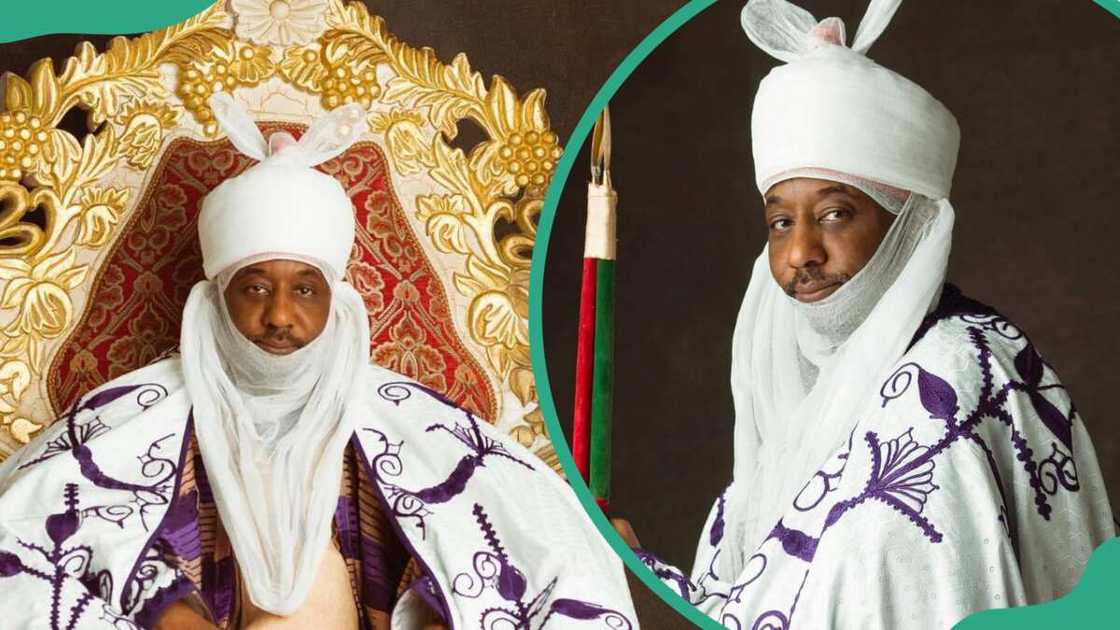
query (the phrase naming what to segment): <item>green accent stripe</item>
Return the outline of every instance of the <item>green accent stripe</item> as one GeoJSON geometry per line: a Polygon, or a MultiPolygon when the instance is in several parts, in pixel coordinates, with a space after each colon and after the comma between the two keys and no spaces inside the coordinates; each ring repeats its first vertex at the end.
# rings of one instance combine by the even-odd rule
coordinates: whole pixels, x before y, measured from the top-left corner
{"type": "Polygon", "coordinates": [[[1094,0],[1094,2],[1116,17],[1120,19],[1120,0],[1094,0]]]}
{"type": "Polygon", "coordinates": [[[597,263],[594,357],[594,365],[592,387],[590,468],[590,490],[595,497],[605,499],[610,498],[611,462],[612,410],[613,400],[615,283],[615,260],[599,259],[597,263]]]}
{"type": "Polygon", "coordinates": [[[132,34],[154,30],[180,22],[200,13],[213,4],[213,0],[13,0],[4,3],[3,16],[0,20],[0,44],[47,34],[62,33],[101,34],[132,34]]]}
{"type": "MultiPolygon", "coordinates": [[[[1120,602],[1117,598],[1117,586],[1120,582],[1120,539],[1113,538],[1102,545],[1093,553],[1079,582],[1072,592],[1054,601],[1031,606],[983,611],[970,616],[954,626],[954,630],[1053,630],[1057,628],[1097,628],[1116,627],[1120,611],[1120,602]]],[[[1030,549],[1024,549],[1023,553],[1030,555],[1030,549]]]]}

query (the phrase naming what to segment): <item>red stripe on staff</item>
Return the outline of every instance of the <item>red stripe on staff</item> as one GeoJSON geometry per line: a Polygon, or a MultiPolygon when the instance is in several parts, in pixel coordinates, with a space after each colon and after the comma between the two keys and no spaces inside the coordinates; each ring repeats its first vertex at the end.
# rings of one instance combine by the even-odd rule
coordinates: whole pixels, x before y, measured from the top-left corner
{"type": "Polygon", "coordinates": [[[589,461],[591,426],[591,417],[595,324],[595,312],[597,276],[597,259],[585,258],[583,263],[582,286],[581,290],[577,349],[572,440],[572,452],[578,469],[585,482],[589,482],[590,466],[589,461]]]}

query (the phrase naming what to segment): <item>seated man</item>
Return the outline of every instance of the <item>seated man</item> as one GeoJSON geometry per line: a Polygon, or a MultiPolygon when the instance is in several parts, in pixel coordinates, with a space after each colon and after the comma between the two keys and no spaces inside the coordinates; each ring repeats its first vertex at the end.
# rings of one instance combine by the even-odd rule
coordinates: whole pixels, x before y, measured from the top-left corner
{"type": "Polygon", "coordinates": [[[0,469],[0,619],[12,628],[420,628],[433,623],[457,628],[524,627],[637,627],[621,565],[598,535],[563,481],[533,455],[436,393],[368,362],[370,325],[362,298],[343,278],[356,233],[350,199],[336,180],[310,167],[343,152],[358,136],[364,113],[351,107],[335,110],[310,128],[299,143],[284,133],[265,141],[250,118],[227,97],[215,97],[214,112],[238,150],[262,162],[213,190],[203,202],[199,230],[206,279],[194,287],[183,313],[181,354],[116,379],[90,393],[0,469]]]}
{"type": "Polygon", "coordinates": [[[959,145],[959,127],[948,109],[919,86],[867,59],[863,54],[885,27],[898,3],[873,2],[852,47],[846,48],[843,23],[834,17],[822,22],[782,0],[750,0],[743,12],[743,25],[755,44],[788,63],[772,71],[759,88],[751,121],[757,185],[763,196],[769,242],[756,261],[734,334],[731,382],[736,411],[734,477],[709,514],[690,578],[646,554],[644,561],[688,599],[725,626],[737,628],[947,628],[977,610],[1041,602],[1066,594],[1076,584],[1093,549],[1116,532],[1090,439],[1063,386],[1021,330],[996,312],[944,284],[954,216],[948,198],[959,145]]]}

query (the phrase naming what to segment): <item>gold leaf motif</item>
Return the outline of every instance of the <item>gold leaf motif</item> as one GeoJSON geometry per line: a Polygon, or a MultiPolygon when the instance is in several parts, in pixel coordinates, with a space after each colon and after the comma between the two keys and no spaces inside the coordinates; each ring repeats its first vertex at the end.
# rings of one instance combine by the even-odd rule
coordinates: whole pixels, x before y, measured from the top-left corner
{"type": "Polygon", "coordinates": [[[25,362],[9,360],[0,364],[0,414],[10,414],[15,412],[19,401],[30,383],[31,373],[25,362]]]}
{"type": "Polygon", "coordinates": [[[476,297],[470,305],[469,317],[472,335],[487,345],[493,347],[499,345],[509,348],[528,344],[528,328],[523,319],[518,315],[516,307],[509,295],[504,292],[490,291],[476,297]]]}
{"type": "Polygon", "coordinates": [[[46,258],[29,269],[15,269],[16,273],[8,281],[0,297],[0,307],[17,311],[17,317],[4,328],[3,332],[9,336],[28,335],[32,340],[56,338],[61,335],[72,318],[72,304],[69,292],[81,283],[88,269],[86,265],[75,266],[76,250],[69,248],[64,251],[46,258]]]}
{"type": "Polygon", "coordinates": [[[162,145],[163,136],[176,124],[179,117],[178,112],[168,105],[151,99],[130,102],[116,117],[114,122],[125,129],[121,135],[119,149],[125,154],[128,164],[139,169],[144,169],[150,166],[162,145]]]}
{"type": "Polygon", "coordinates": [[[129,196],[128,189],[99,189],[91,187],[83,189],[78,199],[80,208],[78,233],[75,240],[75,244],[91,247],[99,247],[107,242],[129,196]]]}
{"type": "Polygon", "coordinates": [[[17,417],[12,419],[9,426],[9,430],[13,437],[18,441],[25,444],[29,442],[33,434],[40,430],[43,425],[35,423],[22,417],[17,417]]]}
{"type": "Polygon", "coordinates": [[[325,65],[321,63],[319,51],[313,47],[289,48],[285,50],[283,58],[279,65],[279,71],[286,80],[296,86],[310,93],[319,93],[322,89],[321,83],[328,73],[325,65]]]}
{"type": "Polygon", "coordinates": [[[537,398],[536,392],[535,379],[531,369],[523,368],[519,367],[511,370],[510,379],[510,383],[512,391],[523,404],[527,404],[537,398]]]}
{"type": "Polygon", "coordinates": [[[534,454],[553,470],[559,474],[563,475],[563,470],[558,456],[553,445],[548,443],[536,450],[534,454]]]}
{"type": "MultiPolygon", "coordinates": [[[[37,203],[40,199],[45,199],[51,196],[46,192],[37,192],[34,196],[18,184],[0,182],[0,244],[0,255],[19,256],[31,254],[39,250],[46,240],[46,236],[40,227],[33,223],[21,221],[24,217],[37,203]]],[[[0,279],[5,260],[0,257],[0,279]]],[[[11,262],[24,263],[18,257],[11,262]]],[[[58,208],[48,208],[48,210],[55,210],[58,208]]]]}
{"type": "Polygon", "coordinates": [[[253,86],[258,84],[274,74],[276,69],[270,57],[270,52],[267,47],[239,42],[235,42],[229,63],[228,68],[223,68],[222,64],[215,64],[215,74],[219,78],[227,81],[227,87],[233,87],[228,85],[228,78],[222,77],[227,73],[233,77],[235,85],[253,86]]]}
{"type": "Polygon", "coordinates": [[[403,175],[412,175],[423,171],[436,165],[432,152],[422,137],[419,127],[413,120],[405,118],[392,123],[388,127],[385,132],[387,148],[398,171],[403,175]]]}

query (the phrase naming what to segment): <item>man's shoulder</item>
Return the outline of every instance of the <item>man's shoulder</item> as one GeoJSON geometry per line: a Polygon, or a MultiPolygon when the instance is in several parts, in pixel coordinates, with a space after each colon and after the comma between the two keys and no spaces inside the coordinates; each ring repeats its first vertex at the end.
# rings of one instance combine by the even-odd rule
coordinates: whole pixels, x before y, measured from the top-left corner
{"type": "Polygon", "coordinates": [[[965,358],[1010,366],[1022,360],[1021,354],[1035,352],[1026,332],[1008,317],[993,307],[965,295],[955,285],[946,285],[938,306],[921,324],[907,353],[907,357],[940,357],[946,360],[959,360],[965,358]]]}
{"type": "Polygon", "coordinates": [[[184,385],[180,356],[176,354],[164,358],[116,377],[93,389],[79,399],[79,403],[107,390],[148,384],[165,389],[169,392],[181,389],[184,385]]]}

